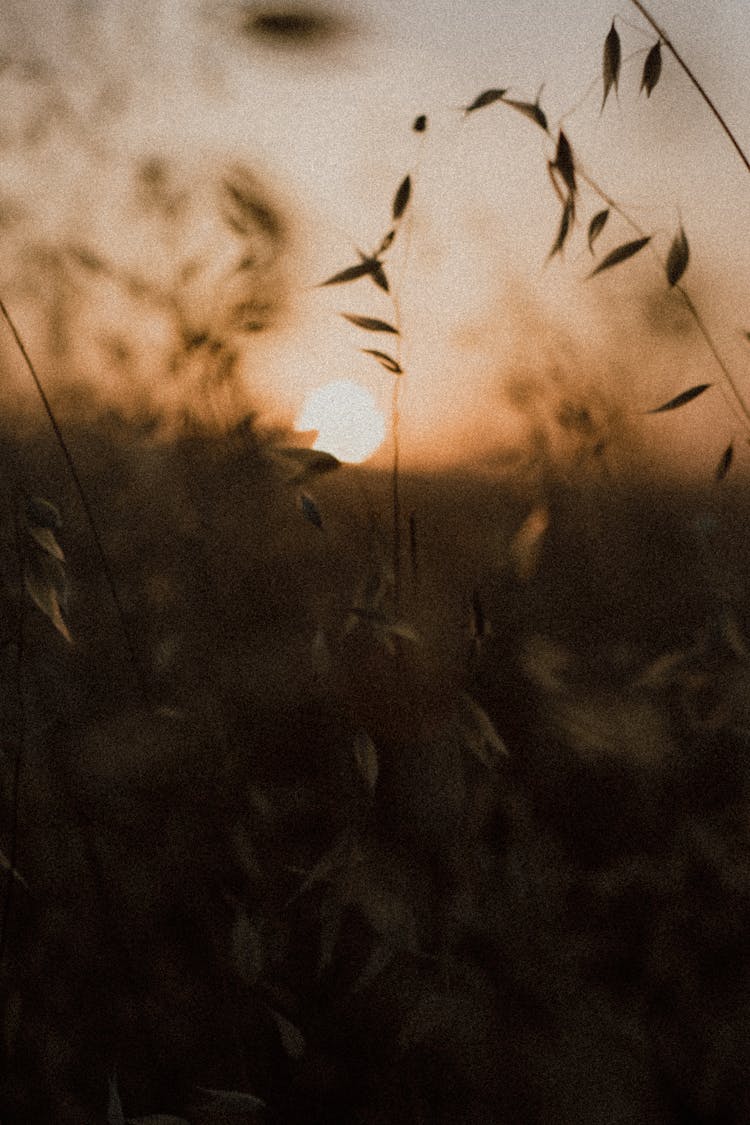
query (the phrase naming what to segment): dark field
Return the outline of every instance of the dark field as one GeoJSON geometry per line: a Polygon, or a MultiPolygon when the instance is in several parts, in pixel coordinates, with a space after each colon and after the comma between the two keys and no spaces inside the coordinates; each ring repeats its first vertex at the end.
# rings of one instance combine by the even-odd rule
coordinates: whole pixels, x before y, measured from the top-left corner
{"type": "Polygon", "coordinates": [[[405,476],[401,606],[396,612],[391,579],[389,476],[347,468],[302,485],[315,499],[323,529],[303,517],[281,465],[250,423],[220,439],[193,431],[162,445],[142,430],[114,421],[65,428],[112,567],[138,668],[134,669],[91,537],[50,437],[2,438],[3,474],[11,489],[52,500],[61,513],[71,646],[27,597],[19,620],[18,575],[26,532],[7,504],[3,528],[3,851],[22,875],[5,889],[0,1118],[2,1125],[153,1121],[467,1125],[738,1124],[750,1121],[748,962],[750,888],[747,754],[750,731],[745,484],[740,475],[702,490],[623,478],[602,458],[584,471],[548,476],[544,491],[547,528],[526,518],[541,503],[521,471],[500,482],[460,473],[405,476]]]}

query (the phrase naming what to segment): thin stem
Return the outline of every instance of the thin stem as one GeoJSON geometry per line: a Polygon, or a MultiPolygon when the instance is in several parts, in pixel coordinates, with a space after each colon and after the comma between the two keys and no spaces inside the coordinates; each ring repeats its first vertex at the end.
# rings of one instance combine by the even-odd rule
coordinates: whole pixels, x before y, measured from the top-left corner
{"type": "Polygon", "coordinates": [[[8,326],[32,380],[58,445],[64,458],[69,473],[91,531],[99,558],[100,566],[116,612],[131,664],[135,673],[140,691],[146,701],[149,697],[148,686],[127,625],[125,614],[97,525],[73,458],[37,372],[20,335],[2,299],[0,299],[0,313],[8,326]]]}
{"type": "MultiPolygon", "coordinates": [[[[401,308],[399,294],[402,289],[411,247],[412,225],[412,212],[410,208],[405,217],[404,243],[398,280],[391,295],[395,326],[397,330],[395,345],[396,357],[401,373],[394,376],[391,405],[391,426],[393,450],[392,475],[393,555],[394,587],[394,606],[396,615],[400,614],[402,586],[401,490],[400,485],[400,412],[401,382],[406,376],[406,363],[404,355],[401,308]]],[[[424,135],[414,168],[410,174],[414,183],[420,169],[424,146],[424,135]]]]}
{"type": "Polygon", "coordinates": [[[391,411],[391,424],[393,448],[392,479],[393,550],[394,590],[394,606],[396,615],[400,614],[401,604],[401,571],[402,567],[401,532],[400,466],[400,377],[396,376],[393,383],[391,411]]]}
{"type": "MultiPolygon", "coordinates": [[[[719,368],[727,385],[732,393],[732,399],[727,398],[728,404],[741,422],[745,430],[750,434],[750,411],[736,382],[728,366],[722,357],[714,339],[688,292],[681,284],[676,284],[674,288],[681,298],[705,342],[712,357],[719,368]]],[[[576,169],[579,176],[599,197],[607,206],[621,216],[639,237],[645,237],[645,231],[604,189],[577,164],[576,169]]],[[[652,251],[663,267],[664,264],[651,246],[652,251]]]]}
{"type": "Polygon", "coordinates": [[[8,946],[13,892],[18,860],[18,831],[22,772],[25,749],[25,705],[23,683],[25,636],[25,569],[21,539],[21,532],[17,500],[13,505],[12,513],[17,559],[18,585],[17,627],[15,673],[15,687],[18,725],[10,795],[11,811],[8,852],[8,869],[0,923],[0,972],[4,964],[8,946]]]}
{"type": "Polygon", "coordinates": [[[678,291],[703,338],[714,360],[720,369],[736,400],[742,413],[740,420],[743,424],[746,430],[750,431],[750,410],[747,406],[731,372],[719,353],[716,344],[703,319],[686,289],[681,284],[677,284],[673,287],[678,291]]]}
{"type": "MultiPolygon", "coordinates": [[[[393,457],[392,462],[392,559],[394,579],[394,609],[397,617],[401,610],[402,580],[401,496],[400,479],[400,424],[401,420],[400,403],[402,374],[394,374],[391,401],[391,430],[393,457]]],[[[397,333],[395,344],[396,357],[399,367],[403,373],[402,324],[400,302],[397,290],[392,293],[393,318],[397,333]]],[[[408,254],[409,244],[407,239],[403,255],[408,254]]],[[[399,284],[404,276],[402,268],[399,284]]]]}
{"type": "Polygon", "coordinates": [[[694,73],[685,61],[663,29],[639,0],[631,0],[631,2],[660,38],[673,56],[712,113],[739,156],[746,170],[750,173],[750,161],[743,150],[723,116],[694,73]]]}
{"type": "Polygon", "coordinates": [[[419,581],[418,549],[416,512],[412,511],[409,516],[409,548],[411,564],[412,588],[415,595],[418,589],[419,581]]]}
{"type": "MultiPolygon", "coordinates": [[[[600,75],[596,75],[590,82],[583,93],[579,96],[578,100],[557,119],[556,123],[559,128],[569,118],[578,112],[597,88],[600,88],[602,80],[600,75]]],[[[645,53],[646,48],[638,48],[622,59],[622,66],[624,67],[634,58],[645,53]]]]}

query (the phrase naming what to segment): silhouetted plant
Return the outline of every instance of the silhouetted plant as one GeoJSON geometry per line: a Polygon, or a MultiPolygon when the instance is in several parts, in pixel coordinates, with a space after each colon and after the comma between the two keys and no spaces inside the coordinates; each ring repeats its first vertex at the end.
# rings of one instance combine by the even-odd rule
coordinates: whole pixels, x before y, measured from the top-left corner
{"type": "MultiPolygon", "coordinates": [[[[702,630],[688,645],[683,622],[669,622],[673,651],[662,636],[598,640],[575,584],[598,581],[609,625],[649,578],[617,558],[603,579],[588,569],[586,491],[571,489],[568,537],[542,485],[509,499],[495,480],[484,515],[515,505],[505,532],[472,554],[460,543],[433,545],[412,512],[407,520],[413,588],[440,578],[447,590],[429,614],[468,610],[468,637],[451,625],[451,653],[435,651],[400,614],[405,598],[399,396],[408,365],[392,247],[407,255],[414,172],[396,187],[386,235],[323,285],[370,281],[391,303],[392,315],[341,314],[374,345],[361,348],[392,380],[391,541],[380,554],[352,541],[350,560],[326,554],[333,540],[309,483],[340,468],[336,457],[258,438],[249,417],[233,429],[174,427],[156,455],[132,425],[96,436],[95,478],[119,506],[115,542],[134,574],[118,607],[138,665],[145,633],[155,633],[170,689],[166,702],[101,700],[37,723],[25,633],[33,617],[84,679],[122,638],[105,632],[97,580],[120,592],[100,517],[89,569],[70,576],[89,607],[90,652],[66,609],[67,576],[59,510],[34,490],[14,505],[9,616],[15,679],[15,777],[3,777],[16,821],[23,741],[34,738],[34,806],[25,825],[33,900],[14,931],[0,1046],[15,1070],[1,1094],[21,1116],[41,1085],[35,1121],[105,1119],[111,1125],[265,1118],[288,1122],[504,1121],[713,1119],[736,1093],[744,1121],[743,996],[733,1003],[747,939],[747,646],[732,606],[695,594],[702,630]],[[554,639],[550,592],[576,626],[579,647],[554,639]],[[292,491],[312,532],[283,503],[292,491]],[[291,658],[274,664],[291,632],[291,658]],[[326,621],[315,599],[336,605],[326,621]],[[325,575],[309,575],[316,551],[325,575]],[[181,643],[190,654],[175,672],[181,643]]],[[[197,375],[195,413],[237,373],[237,337],[260,331],[269,312],[255,290],[249,245],[258,229],[277,247],[286,228],[241,170],[232,170],[219,197],[222,220],[241,244],[206,307],[196,310],[190,286],[202,267],[189,261],[163,289],[88,247],[67,248],[77,268],[162,314],[172,344],[164,378],[197,375]]],[[[461,108],[464,119],[510,107],[541,130],[551,148],[547,169],[562,210],[549,257],[563,254],[581,224],[596,280],[655,244],[583,169],[567,131],[552,128],[541,104],[492,87],[461,108]],[[617,214],[633,236],[602,250],[617,214]]],[[[550,463],[554,426],[564,435],[566,460],[577,466],[599,457],[605,440],[594,408],[560,396],[539,423],[529,457],[550,463]]],[[[86,515],[99,517],[70,443],[5,307],[1,303],[86,515]]],[[[242,14],[249,28],[270,39],[313,40],[328,24],[311,14],[259,8],[242,14]]],[[[607,563],[625,541],[654,537],[662,516],[639,497],[643,528],[624,498],[608,497],[612,540],[601,547],[607,563]]],[[[712,338],[683,285],[691,252],[681,224],[658,261],[721,366],[712,338]]],[[[185,202],[158,162],[141,169],[142,200],[174,231],[185,202]]],[[[602,111],[621,87],[622,46],[614,20],[604,43],[602,111]]],[[[639,87],[650,98],[661,81],[663,32],[647,54],[639,87]]],[[[644,592],[637,629],[661,629],[669,609],[644,592]]],[[[703,382],[651,409],[656,415],[681,409],[711,389],[703,382]]],[[[19,889],[14,822],[0,867],[19,889]]],[[[720,369],[736,411],[748,415],[730,372],[720,369]]],[[[700,567],[683,551],[689,595],[700,567]]],[[[730,443],[716,471],[722,479],[733,464],[730,443]]],[[[10,946],[7,892],[0,945],[10,946]]],[[[461,509],[458,540],[472,517],[461,509]]]]}
{"type": "MultiPolygon", "coordinates": [[[[401,380],[405,375],[401,350],[402,326],[398,289],[393,287],[386,272],[386,256],[394,244],[412,197],[412,176],[408,173],[399,184],[392,202],[391,213],[392,225],[378,243],[376,250],[369,254],[358,251],[361,262],[338,272],[323,282],[323,286],[339,285],[366,277],[390,297],[393,308],[393,323],[378,318],[347,313],[342,314],[346,320],[365,331],[394,336],[394,354],[375,348],[361,348],[362,352],[370,356],[385,370],[394,376],[391,399],[392,483],[392,543],[395,610],[399,614],[402,597],[402,523],[400,477],[400,408],[401,380]]],[[[421,115],[414,120],[412,129],[422,135],[427,129],[427,116],[421,115]]],[[[404,252],[403,269],[407,263],[408,246],[404,252]]]]}
{"type": "MultiPolygon", "coordinates": [[[[714,362],[719,369],[728,404],[740,421],[746,434],[750,437],[750,409],[735,377],[722,356],[712,333],[682,280],[691,259],[688,240],[682,225],[673,237],[665,258],[654,250],[652,238],[641,226],[586,170],[577,157],[566,133],[558,128],[555,155],[547,164],[550,179],[563,208],[557,235],[549,254],[550,258],[562,253],[574,229],[579,213],[580,180],[606,205],[588,221],[587,242],[591,254],[603,233],[612,213],[617,213],[638,236],[609,250],[588,274],[590,279],[626,262],[648,246],[660,264],[669,287],[677,293],[700,333],[714,362]]],[[[750,165],[739,143],[701,84],[682,58],[666,34],[639,0],[632,1],[660,38],[649,50],[643,68],[640,89],[650,96],[660,79],[662,72],[661,44],[665,45],[684,71],[691,83],[709,107],[748,170],[750,165]]],[[[507,105],[523,113],[552,140],[553,134],[538,99],[532,104],[507,97],[508,89],[496,88],[481,92],[465,110],[465,115],[490,106],[507,105]]],[[[620,37],[614,20],[604,41],[602,67],[602,112],[612,89],[617,93],[622,63],[622,50],[620,37]]],[[[649,412],[660,413],[677,409],[688,404],[713,385],[706,383],[687,389],[649,412]]],[[[733,461],[735,443],[733,438],[727,446],[715,470],[716,479],[720,481],[727,475],[733,461]]]]}

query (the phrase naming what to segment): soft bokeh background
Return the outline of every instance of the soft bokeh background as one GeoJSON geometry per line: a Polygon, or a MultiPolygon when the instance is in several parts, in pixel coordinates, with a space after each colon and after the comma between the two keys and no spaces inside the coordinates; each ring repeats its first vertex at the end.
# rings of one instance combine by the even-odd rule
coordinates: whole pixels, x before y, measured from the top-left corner
{"type": "MultiPolygon", "coordinates": [[[[0,0],[0,287],[49,393],[99,536],[99,544],[9,331],[0,331],[0,471],[8,497],[33,497],[0,520],[1,684],[0,852],[29,885],[4,894],[0,965],[0,1114],[5,1125],[85,1125],[108,1118],[215,1124],[222,1106],[190,1107],[197,1092],[230,1091],[226,1119],[256,1119],[256,1094],[283,1125],[381,1125],[385,1122],[671,1125],[750,1122],[747,1058],[750,780],[750,588],[744,439],[716,389],[673,415],[644,413],[692,384],[717,378],[696,333],[648,252],[593,280],[584,224],[601,204],[581,190],[581,222],[562,259],[546,262],[560,214],[545,168],[555,143],[507,105],[464,116],[461,108],[489,86],[544,104],[554,135],[560,120],[585,167],[649,230],[662,257],[682,221],[693,253],[685,281],[740,383],[747,369],[747,174],[671,60],[650,100],[637,93],[642,62],[653,40],[628,3],[382,4],[268,9],[222,0],[0,0]],[[323,289],[320,283],[384,236],[395,190],[408,170],[416,185],[391,265],[404,339],[403,454],[397,506],[387,444],[371,465],[332,468],[263,426],[291,424],[310,389],[355,378],[388,409],[393,377],[357,351],[367,338],[339,313],[395,317],[394,305],[367,280],[323,289]],[[601,53],[614,15],[626,55],[619,89],[601,114],[601,53]],[[733,435],[738,462],[720,485],[713,471],[733,435]],[[423,139],[409,128],[419,112],[431,120],[423,139]],[[278,11],[276,32],[257,19],[278,11]]],[[[737,3],[653,6],[746,144],[748,12],[737,3]]],[[[613,220],[599,254],[633,236],[613,220]]]]}
{"type": "MultiPolygon", "coordinates": [[[[655,36],[631,4],[583,3],[446,4],[433,2],[315,4],[310,10],[330,22],[319,40],[300,44],[244,33],[242,21],[261,7],[197,2],[151,6],[147,17],[136,3],[76,3],[54,12],[46,2],[5,4],[6,53],[46,58],[67,74],[69,100],[99,79],[111,102],[128,101],[120,117],[78,96],[89,139],[123,162],[148,149],[214,163],[251,159],[280,207],[293,218],[296,237],[288,314],[282,328],[255,343],[250,378],[268,420],[291,423],[309,389],[335,378],[356,378],[389,404],[389,377],[358,351],[363,337],[337,317],[339,311],[392,316],[391,305],[367,282],[321,292],[318,282],[356,259],[354,247],[372,248],[387,228],[392,194],[407,170],[415,182],[403,257],[394,266],[409,373],[404,396],[404,454],[419,466],[458,460],[493,465],[509,446],[528,440],[528,409],[511,410],[505,391],[539,400],[550,378],[614,397],[636,429],[642,413],[694,382],[713,382],[719,374],[648,254],[589,284],[585,226],[601,203],[583,190],[579,225],[562,258],[546,263],[560,211],[545,171],[554,143],[516,112],[498,104],[466,119],[460,110],[486,87],[507,86],[511,96],[532,102],[539,91],[553,134],[561,122],[584,168],[649,232],[662,255],[682,221],[693,254],[686,283],[740,383],[748,363],[745,298],[748,267],[741,236],[750,216],[750,181],[715,121],[665,49],[662,79],[649,100],[639,90],[641,67],[655,36]],[[620,89],[601,113],[601,48],[614,16],[624,45],[620,89]],[[409,130],[416,113],[427,113],[431,125],[422,139],[409,130]]],[[[749,145],[747,87],[750,13],[742,2],[676,4],[654,1],[653,12],[716,101],[741,143],[749,145]]],[[[644,420],[650,456],[699,475],[714,464],[739,427],[717,391],[680,416],[644,420]]],[[[70,144],[62,143],[29,186],[54,225],[70,205],[70,144]]],[[[624,223],[612,221],[600,243],[601,252],[634,236],[624,223]]],[[[110,213],[97,238],[126,245],[128,233],[110,213]]],[[[80,222],[89,184],[75,206],[80,222]]],[[[112,183],[111,165],[101,183],[112,183]]]]}

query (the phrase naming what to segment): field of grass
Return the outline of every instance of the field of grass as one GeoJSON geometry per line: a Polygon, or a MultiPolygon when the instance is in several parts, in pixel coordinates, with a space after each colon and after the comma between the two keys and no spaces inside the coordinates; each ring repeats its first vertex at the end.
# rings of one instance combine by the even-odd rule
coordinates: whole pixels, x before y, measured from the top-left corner
{"type": "Polygon", "coordinates": [[[524,550],[518,534],[533,506],[521,476],[501,483],[460,474],[405,475],[401,485],[416,528],[398,617],[393,613],[388,556],[362,496],[387,513],[388,479],[363,469],[343,468],[314,486],[322,529],[303,518],[279,460],[251,422],[222,438],[198,431],[163,443],[112,417],[67,433],[98,523],[140,669],[134,672],[85,522],[50,437],[2,437],[4,472],[54,503],[62,516],[71,646],[31,602],[25,607],[19,672],[17,547],[8,522],[3,549],[6,635],[3,652],[3,851],[20,873],[5,890],[0,1119],[4,1125],[138,1121],[313,1123],[738,1123],[747,1121],[748,747],[747,557],[741,477],[721,493],[613,478],[601,467],[551,488],[547,530],[524,550]],[[21,753],[17,834],[11,839],[14,764],[21,753]]]}
{"type": "MultiPolygon", "coordinates": [[[[680,220],[643,226],[587,173],[573,144],[575,106],[557,119],[513,90],[488,88],[450,111],[455,123],[497,112],[522,123],[543,147],[558,226],[548,232],[549,258],[594,285],[652,260],[660,274],[640,298],[653,330],[675,344],[674,391],[636,404],[617,388],[649,352],[648,340],[617,350],[613,385],[566,382],[576,348],[553,341],[490,377],[487,409],[518,415],[518,447],[466,455],[460,467],[416,471],[399,428],[408,363],[410,275],[419,162],[398,180],[380,239],[305,288],[301,234],[249,165],[212,166],[98,144],[130,112],[94,70],[77,103],[61,97],[76,68],[5,59],[4,200],[5,261],[0,372],[0,1125],[748,1125],[750,1117],[750,613],[745,448],[750,419],[740,375],[723,353],[742,355],[742,326],[714,326],[694,295],[706,286],[680,220]],[[391,468],[336,464],[245,410],[254,386],[274,390],[259,333],[293,331],[296,296],[348,284],[344,316],[386,378],[391,468]],[[713,450],[703,483],[656,458],[656,430],[677,412],[728,427],[695,448],[713,450]],[[54,225],[64,190],[37,171],[58,165],[59,182],[91,196],[96,222],[54,225]],[[26,326],[37,373],[4,300],[26,326]]],[[[640,33],[618,15],[602,43],[601,74],[581,95],[611,113],[623,63],[642,66],[642,105],[660,82],[663,52],[750,167],[732,132],[652,15],[636,0],[640,33]]],[[[244,32],[304,44],[326,34],[326,21],[301,9],[294,17],[247,17],[244,32]]],[[[433,127],[426,114],[412,118],[410,140],[420,147],[433,127]]],[[[467,353],[481,331],[466,320],[467,353]]],[[[618,305],[615,288],[596,314],[618,305]]]]}

